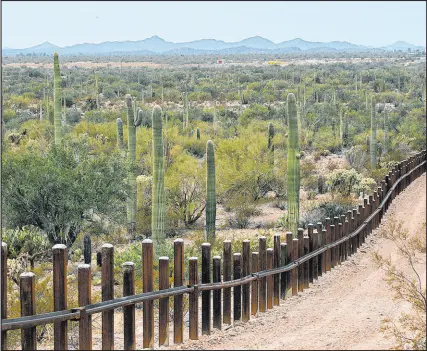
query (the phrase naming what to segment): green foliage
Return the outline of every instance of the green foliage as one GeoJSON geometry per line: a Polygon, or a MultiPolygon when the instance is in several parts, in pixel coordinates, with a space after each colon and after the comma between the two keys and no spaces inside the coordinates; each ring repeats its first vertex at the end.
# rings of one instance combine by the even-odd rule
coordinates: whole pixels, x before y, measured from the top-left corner
{"type": "Polygon", "coordinates": [[[31,256],[37,255],[41,255],[43,253],[47,253],[47,251],[51,249],[51,243],[47,239],[46,234],[44,233],[38,228],[32,225],[26,225],[21,228],[9,229],[3,228],[2,233],[2,241],[6,242],[8,246],[8,258],[14,259],[21,254],[27,254],[31,256]]]}
{"type": "Polygon", "coordinates": [[[168,167],[165,176],[166,200],[171,216],[167,216],[171,220],[175,219],[182,222],[186,227],[195,223],[201,216],[205,207],[205,198],[204,194],[205,186],[205,179],[202,164],[196,159],[184,151],[179,145],[175,145],[170,153],[174,156],[173,161],[168,167]]]}
{"type": "Polygon", "coordinates": [[[245,109],[243,113],[239,118],[239,123],[243,126],[247,126],[251,121],[256,120],[266,120],[268,115],[268,108],[264,106],[257,104],[255,104],[250,107],[245,109]]]}
{"type": "Polygon", "coordinates": [[[3,222],[6,227],[22,227],[26,225],[33,225],[44,231],[51,243],[64,243],[70,246],[74,241],[81,229],[103,225],[103,221],[107,218],[110,225],[121,222],[122,210],[122,202],[125,197],[125,188],[123,181],[125,174],[125,168],[121,157],[113,152],[108,155],[98,155],[94,158],[91,154],[91,150],[86,137],[79,140],[64,140],[65,145],[61,147],[53,146],[43,153],[35,151],[25,151],[18,153],[8,153],[3,156],[2,162],[3,222]]]}

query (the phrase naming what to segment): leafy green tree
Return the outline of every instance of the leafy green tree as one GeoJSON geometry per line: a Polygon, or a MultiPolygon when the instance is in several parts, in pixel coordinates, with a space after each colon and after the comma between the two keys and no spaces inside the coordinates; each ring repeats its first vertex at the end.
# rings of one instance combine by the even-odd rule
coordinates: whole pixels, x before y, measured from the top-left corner
{"type": "Polygon", "coordinates": [[[46,153],[42,153],[25,151],[5,154],[2,160],[2,203],[3,209],[2,213],[4,225],[9,228],[22,227],[32,225],[43,230],[52,244],[61,243],[71,246],[77,237],[81,230],[99,227],[102,222],[121,224],[124,220],[124,207],[126,196],[126,187],[123,180],[126,175],[126,167],[118,153],[91,155],[91,148],[85,138],[73,141],[67,141],[64,146],[52,146],[46,153]]]}

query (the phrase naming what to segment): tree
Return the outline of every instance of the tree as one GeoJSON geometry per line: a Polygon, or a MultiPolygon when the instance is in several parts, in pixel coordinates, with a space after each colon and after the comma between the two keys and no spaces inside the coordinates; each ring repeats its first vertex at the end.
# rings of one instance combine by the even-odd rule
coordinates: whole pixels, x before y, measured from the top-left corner
{"type": "Polygon", "coordinates": [[[124,219],[124,207],[127,189],[123,180],[126,175],[126,167],[120,155],[115,152],[108,154],[90,155],[91,148],[86,139],[80,139],[75,141],[68,141],[62,146],[53,146],[44,154],[33,151],[10,153],[3,155],[3,175],[2,179],[3,201],[3,223],[10,228],[32,225],[44,231],[52,244],[61,243],[71,246],[82,229],[97,226],[105,220],[109,223],[121,223],[124,219]]]}

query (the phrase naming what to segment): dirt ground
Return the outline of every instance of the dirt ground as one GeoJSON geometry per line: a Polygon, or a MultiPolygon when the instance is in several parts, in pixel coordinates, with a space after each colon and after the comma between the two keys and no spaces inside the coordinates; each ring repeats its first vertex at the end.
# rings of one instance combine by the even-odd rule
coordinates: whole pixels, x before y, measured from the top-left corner
{"type": "MultiPolygon", "coordinates": [[[[378,237],[376,230],[357,253],[347,261],[322,277],[308,289],[296,296],[281,302],[281,306],[260,315],[245,324],[240,323],[233,326],[223,325],[223,331],[214,330],[210,336],[201,336],[199,341],[186,341],[184,345],[170,345],[172,349],[340,349],[358,350],[389,349],[393,346],[393,340],[383,334],[380,330],[381,321],[387,317],[395,319],[403,312],[410,312],[410,305],[401,301],[394,301],[392,292],[383,279],[385,274],[373,265],[371,255],[375,250],[397,261],[396,248],[392,242],[378,237]]],[[[404,221],[404,227],[413,232],[421,230],[426,216],[426,179],[424,174],[395,199],[381,225],[386,225],[388,219],[393,218],[404,221]]],[[[420,276],[424,277],[425,284],[426,267],[418,266],[420,276]]],[[[187,340],[188,329],[185,334],[187,340]]]]}

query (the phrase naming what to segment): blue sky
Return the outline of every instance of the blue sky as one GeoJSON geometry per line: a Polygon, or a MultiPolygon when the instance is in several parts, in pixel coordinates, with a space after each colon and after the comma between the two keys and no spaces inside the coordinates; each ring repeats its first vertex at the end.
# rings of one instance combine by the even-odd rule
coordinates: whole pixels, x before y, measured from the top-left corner
{"type": "Polygon", "coordinates": [[[372,2],[230,2],[211,1],[207,2],[115,2],[57,1],[41,2],[10,1],[2,3],[2,47],[19,48],[34,46],[46,41],[61,46],[66,46],[81,43],[99,43],[105,41],[141,40],[156,35],[168,41],[181,42],[211,38],[228,42],[240,40],[257,35],[262,36],[276,43],[297,38],[312,41],[344,41],[371,46],[379,46],[388,45],[400,40],[406,41],[412,44],[425,46],[426,38],[426,2],[422,1],[372,2]]]}

